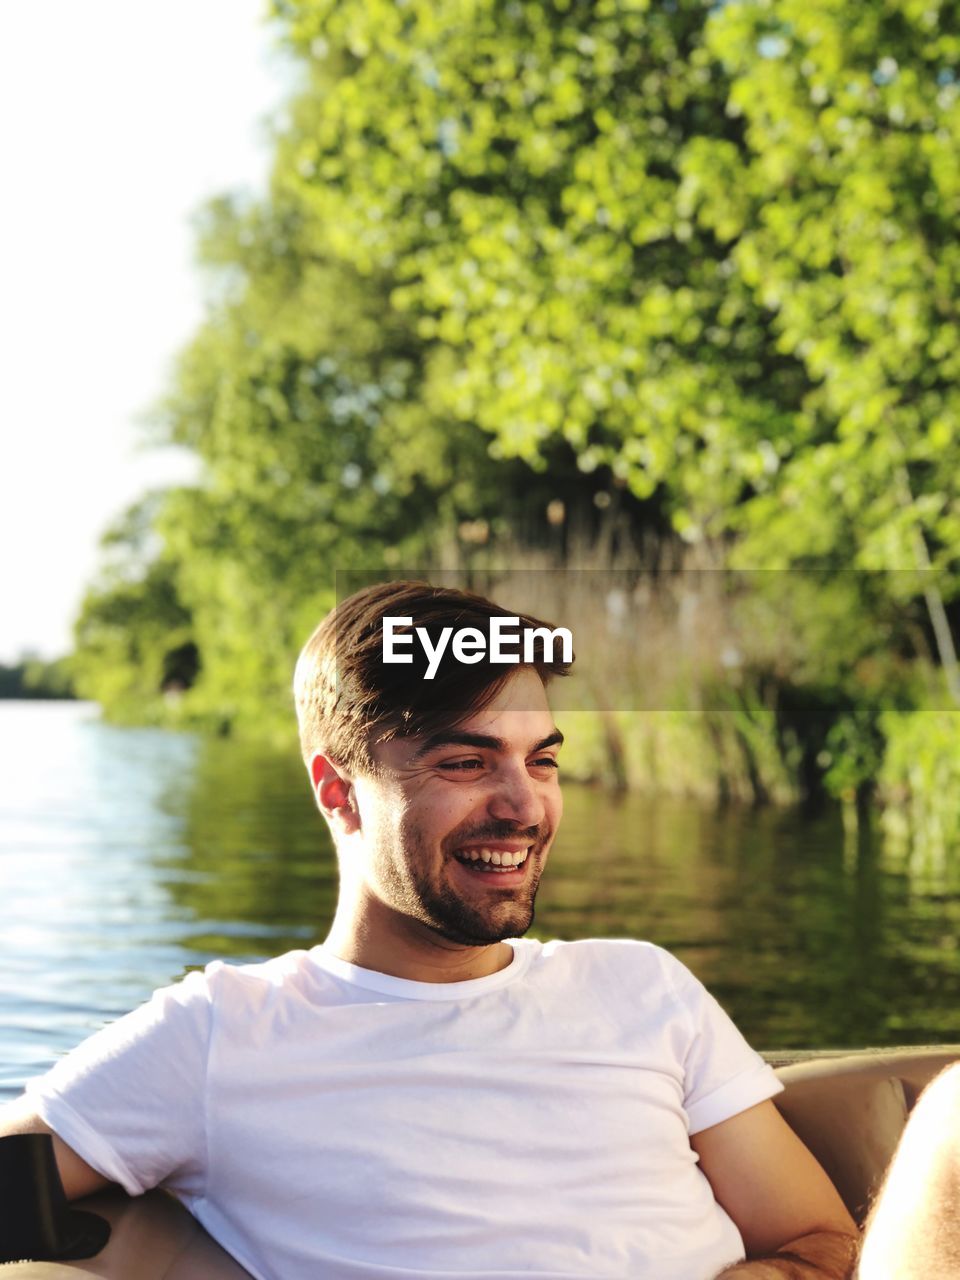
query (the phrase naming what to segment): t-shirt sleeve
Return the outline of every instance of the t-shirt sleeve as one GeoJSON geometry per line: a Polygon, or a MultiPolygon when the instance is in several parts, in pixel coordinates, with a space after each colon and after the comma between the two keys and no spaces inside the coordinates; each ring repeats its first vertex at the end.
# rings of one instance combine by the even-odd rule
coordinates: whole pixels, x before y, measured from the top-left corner
{"type": "Polygon", "coordinates": [[[668,979],[689,1020],[683,1055],[684,1085],[684,1105],[691,1135],[706,1129],[780,1093],[783,1087],[772,1068],[750,1047],[731,1019],[698,979],[678,959],[662,951],[668,979]]]}
{"type": "Polygon", "coordinates": [[[40,1117],[93,1168],[134,1196],[160,1184],[187,1197],[202,1195],[206,1163],[205,1097],[206,1071],[211,1025],[211,1005],[207,975],[197,972],[176,985],[157,991],[146,1004],[90,1037],[44,1075],[28,1082],[26,1091],[40,1117]]]}

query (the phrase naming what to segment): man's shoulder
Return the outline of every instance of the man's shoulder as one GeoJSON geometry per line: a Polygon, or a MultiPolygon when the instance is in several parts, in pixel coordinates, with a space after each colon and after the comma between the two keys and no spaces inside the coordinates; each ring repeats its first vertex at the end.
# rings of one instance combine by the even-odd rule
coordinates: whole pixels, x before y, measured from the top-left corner
{"type": "Polygon", "coordinates": [[[631,938],[601,937],[592,937],[571,940],[553,939],[539,944],[542,955],[565,955],[572,958],[593,955],[616,959],[635,960],[662,954],[669,955],[660,945],[647,940],[631,938]]]}
{"type": "Polygon", "coordinates": [[[190,999],[205,1000],[215,1004],[229,998],[255,1000],[294,987],[310,968],[308,951],[296,950],[263,960],[238,964],[218,959],[191,973],[168,990],[177,993],[181,1000],[190,999]]]}
{"type": "Polygon", "coordinates": [[[573,973],[598,970],[614,973],[625,978],[648,979],[654,975],[669,982],[674,973],[685,968],[669,951],[650,941],[628,938],[588,938],[569,941],[554,940],[541,944],[539,952],[539,962],[569,968],[573,973]]]}
{"type": "Polygon", "coordinates": [[[589,938],[576,941],[544,943],[530,971],[530,986],[553,998],[556,1008],[576,1012],[576,1017],[594,1018],[632,1029],[630,1035],[639,1035],[648,1045],[651,1036],[668,1035],[673,1048],[695,1035],[706,993],[702,985],[680,960],[656,943],[628,938],[589,938]]]}

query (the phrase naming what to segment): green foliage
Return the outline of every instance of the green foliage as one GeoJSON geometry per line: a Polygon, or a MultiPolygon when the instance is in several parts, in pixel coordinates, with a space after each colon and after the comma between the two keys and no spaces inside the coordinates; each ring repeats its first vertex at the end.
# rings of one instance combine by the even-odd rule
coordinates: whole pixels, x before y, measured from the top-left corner
{"type": "Polygon", "coordinates": [[[697,513],[727,509],[741,494],[745,472],[764,471],[778,454],[769,442],[789,433],[804,381],[799,366],[765,345],[764,313],[743,285],[714,229],[696,222],[687,150],[709,142],[736,157],[743,130],[724,110],[728,86],[706,42],[704,5],[688,1],[670,7],[612,4],[413,3],[406,5],[304,2],[277,6],[325,97],[321,125],[300,138],[292,181],[317,212],[332,250],[364,271],[389,271],[396,281],[392,302],[415,317],[419,333],[456,351],[458,374],[434,392],[448,412],[492,432],[499,452],[542,465],[547,442],[560,436],[570,443],[585,474],[605,463],[642,498],[665,485],[676,499],[678,525],[694,537],[697,513]]]}
{"type": "Polygon", "coordinates": [[[175,563],[168,555],[150,555],[145,544],[152,541],[152,523],[158,503],[156,494],[130,510],[106,535],[105,550],[110,554],[97,583],[87,591],[75,629],[76,650],[71,664],[78,695],[100,702],[116,720],[140,721],[163,718],[163,688],[175,671],[171,660],[193,642],[192,619],[178,592],[175,563]]]}
{"type": "Polygon", "coordinates": [[[709,24],[709,45],[731,79],[728,109],[744,124],[744,144],[734,162],[710,143],[700,149],[704,170],[696,188],[697,221],[715,227],[736,208],[740,218],[729,230],[730,252],[739,279],[765,311],[777,351],[802,364],[808,382],[790,446],[782,455],[775,478],[738,512],[734,524],[750,533],[741,554],[773,565],[817,557],[873,569],[925,569],[927,553],[938,584],[948,597],[956,594],[960,515],[958,500],[958,294],[960,262],[955,236],[960,197],[955,158],[960,137],[958,43],[941,21],[940,7],[894,2],[837,6],[825,0],[783,0],[775,6],[757,2],[725,6],[709,24]]]}
{"type": "Polygon", "coordinates": [[[778,744],[780,757],[806,794],[823,786],[832,795],[849,800],[865,794],[877,776],[885,744],[880,721],[886,711],[931,703],[944,696],[932,663],[921,658],[926,644],[922,604],[904,605],[897,597],[895,575],[880,575],[867,571],[798,570],[743,572],[734,575],[733,632],[745,658],[739,678],[744,696],[741,717],[755,704],[761,713],[749,716],[753,738],[778,744]],[[772,715],[775,733],[763,728],[772,715]]]}
{"type": "Polygon", "coordinates": [[[960,850],[960,714],[948,711],[889,712],[883,717],[882,726],[887,745],[882,768],[879,773],[879,784],[885,802],[884,827],[895,843],[909,842],[919,855],[939,860],[960,850]]]}
{"type": "Polygon", "coordinates": [[[957,184],[954,161],[960,136],[956,41],[938,28],[938,6],[751,0],[710,9],[699,2],[666,6],[445,0],[397,5],[359,0],[284,0],[274,6],[324,98],[322,118],[288,139],[298,158],[287,178],[315,212],[330,250],[362,271],[394,277],[393,304],[416,317],[418,332],[456,351],[461,368],[436,394],[447,410],[494,433],[500,451],[539,462],[546,440],[565,436],[584,471],[606,462],[641,496],[666,487],[679,531],[692,540],[731,527],[749,533],[740,562],[775,566],[818,559],[873,568],[918,568],[917,534],[923,535],[946,594],[953,594],[960,518],[957,500],[957,184]]]}

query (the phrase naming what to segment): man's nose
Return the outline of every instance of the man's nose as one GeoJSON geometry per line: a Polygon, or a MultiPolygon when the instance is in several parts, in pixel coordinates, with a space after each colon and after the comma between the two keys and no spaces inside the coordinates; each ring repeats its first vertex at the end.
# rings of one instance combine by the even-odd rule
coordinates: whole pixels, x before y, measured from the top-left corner
{"type": "Polygon", "coordinates": [[[523,827],[540,826],[545,816],[545,808],[535,780],[531,778],[525,766],[505,769],[498,773],[489,806],[490,814],[499,819],[512,821],[523,827]]]}

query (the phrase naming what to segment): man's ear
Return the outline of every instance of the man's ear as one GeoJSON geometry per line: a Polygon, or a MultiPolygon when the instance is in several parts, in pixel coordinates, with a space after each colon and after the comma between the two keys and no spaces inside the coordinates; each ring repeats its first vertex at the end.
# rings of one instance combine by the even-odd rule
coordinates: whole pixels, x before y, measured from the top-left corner
{"type": "Polygon", "coordinates": [[[310,774],[314,792],[319,809],[334,830],[350,833],[358,829],[360,824],[354,786],[348,774],[328,757],[316,752],[310,763],[310,774]]]}

